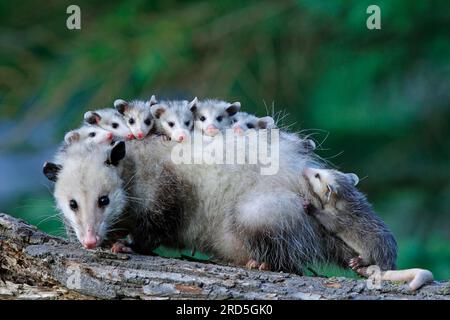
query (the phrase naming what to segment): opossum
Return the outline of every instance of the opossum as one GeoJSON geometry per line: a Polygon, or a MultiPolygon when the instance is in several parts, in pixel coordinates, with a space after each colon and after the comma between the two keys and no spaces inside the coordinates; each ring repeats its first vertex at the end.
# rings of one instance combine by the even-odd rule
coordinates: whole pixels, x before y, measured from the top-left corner
{"type": "Polygon", "coordinates": [[[135,100],[129,102],[122,99],[118,99],[114,101],[114,105],[117,111],[124,117],[126,122],[134,137],[140,140],[145,138],[151,131],[154,125],[154,120],[151,111],[151,107],[157,103],[155,95],[152,95],[149,101],[145,101],[135,100]]]}
{"type": "Polygon", "coordinates": [[[64,139],[66,145],[71,145],[72,143],[83,142],[98,144],[102,143],[106,143],[108,144],[112,142],[113,136],[112,132],[103,129],[97,126],[88,125],[84,125],[77,129],[67,132],[64,139]]]}
{"type": "Polygon", "coordinates": [[[189,194],[183,183],[172,173],[173,169],[156,153],[151,153],[160,140],[151,138],[142,141],[116,142],[113,146],[78,144],[74,144],[68,148],[62,156],[57,156],[59,163],[46,162],[43,171],[47,178],[55,182],[54,196],[58,208],[82,245],[88,249],[93,249],[106,241],[115,242],[117,233],[121,236],[130,235],[132,240],[131,249],[141,253],[149,253],[161,244],[177,246],[177,230],[184,221],[183,214],[184,196],[189,194]],[[144,156],[148,161],[142,165],[140,156],[144,156]],[[146,145],[153,144],[153,148],[146,145]]]}
{"type": "Polygon", "coordinates": [[[197,103],[197,98],[195,98],[190,102],[186,100],[178,101],[162,101],[152,106],[151,109],[153,116],[156,120],[156,131],[174,141],[181,142],[185,141],[189,138],[194,125],[194,118],[191,110],[197,103]]]}
{"type": "Polygon", "coordinates": [[[375,213],[365,197],[355,186],[360,179],[353,173],[345,174],[336,170],[312,168],[304,168],[303,177],[307,182],[310,191],[306,198],[309,211],[327,230],[341,239],[351,248],[358,253],[358,257],[353,257],[349,262],[350,267],[355,270],[365,266],[377,265],[383,270],[396,269],[397,244],[393,235],[387,226],[375,213]]]}
{"type": "Polygon", "coordinates": [[[213,99],[206,99],[193,104],[190,108],[194,115],[194,128],[199,131],[208,136],[214,136],[223,130],[231,128],[232,122],[232,117],[239,111],[241,106],[240,102],[229,103],[224,101],[213,99]]]}
{"type": "Polygon", "coordinates": [[[94,111],[89,111],[84,114],[84,121],[86,124],[99,126],[105,130],[110,131],[114,136],[119,137],[125,139],[133,139],[134,137],[131,131],[128,127],[123,116],[118,112],[114,109],[107,108],[94,111]]]}

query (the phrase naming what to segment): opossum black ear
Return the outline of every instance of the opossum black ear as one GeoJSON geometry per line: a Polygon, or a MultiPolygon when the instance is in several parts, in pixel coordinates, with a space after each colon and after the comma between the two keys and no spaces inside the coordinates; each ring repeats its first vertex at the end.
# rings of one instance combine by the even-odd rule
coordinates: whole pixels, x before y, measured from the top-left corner
{"type": "Polygon", "coordinates": [[[165,106],[162,104],[156,104],[152,106],[151,107],[151,112],[154,118],[159,119],[164,112],[166,111],[166,106],[165,106]]]}
{"type": "Polygon", "coordinates": [[[149,101],[148,102],[148,103],[150,107],[157,104],[158,103],[155,95],[152,95],[149,101]]]}
{"type": "Polygon", "coordinates": [[[94,125],[99,123],[101,119],[101,117],[98,113],[91,111],[89,111],[84,114],[84,120],[86,123],[94,125]]]}
{"type": "Polygon", "coordinates": [[[304,148],[308,151],[312,151],[316,149],[316,143],[311,139],[305,139],[303,142],[303,144],[304,148]]]}
{"type": "Polygon", "coordinates": [[[259,120],[258,121],[258,128],[263,129],[270,129],[274,127],[274,121],[272,117],[268,116],[257,119],[259,120]]]}
{"type": "Polygon", "coordinates": [[[192,101],[188,103],[188,108],[191,112],[195,113],[197,109],[197,106],[198,100],[196,96],[192,101]]]}
{"type": "Polygon", "coordinates": [[[346,173],[346,176],[351,182],[355,187],[359,182],[359,178],[356,174],[352,173],[348,173],[347,175],[346,173]]]}
{"type": "Polygon", "coordinates": [[[229,116],[232,116],[236,114],[240,110],[241,106],[240,102],[235,102],[231,104],[226,108],[226,112],[227,112],[229,116]]]}
{"type": "Polygon", "coordinates": [[[117,141],[111,149],[108,154],[108,157],[106,161],[106,164],[110,165],[117,166],[121,160],[125,157],[126,153],[125,142],[123,141],[117,141]]]}
{"type": "Polygon", "coordinates": [[[62,166],[50,162],[46,162],[43,167],[43,172],[46,177],[51,181],[56,182],[58,173],[62,168],[62,166]]]}
{"type": "Polygon", "coordinates": [[[68,145],[69,145],[75,142],[80,140],[80,134],[74,130],[67,132],[64,138],[65,143],[68,145]]]}
{"type": "Polygon", "coordinates": [[[128,107],[129,103],[126,101],[122,99],[118,99],[114,101],[114,106],[117,111],[121,114],[123,115],[126,111],[128,107]]]}

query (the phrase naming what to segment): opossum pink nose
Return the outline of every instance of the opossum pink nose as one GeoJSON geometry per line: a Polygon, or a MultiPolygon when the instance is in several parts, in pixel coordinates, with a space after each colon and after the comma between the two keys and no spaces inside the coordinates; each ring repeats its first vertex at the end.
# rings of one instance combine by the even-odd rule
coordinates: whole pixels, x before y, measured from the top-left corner
{"type": "Polygon", "coordinates": [[[210,131],[215,130],[217,130],[217,127],[215,125],[211,124],[207,126],[206,130],[210,131]]]}
{"type": "Polygon", "coordinates": [[[137,135],[138,140],[139,139],[143,139],[144,137],[144,133],[143,132],[139,132],[137,135]]]}
{"type": "Polygon", "coordinates": [[[92,249],[96,247],[98,243],[99,237],[93,235],[89,235],[84,239],[83,244],[83,246],[87,249],[92,249]]]}
{"type": "Polygon", "coordinates": [[[244,132],[241,126],[237,125],[238,126],[234,126],[234,129],[233,127],[235,133],[242,134],[244,132]]]}
{"type": "Polygon", "coordinates": [[[127,137],[128,140],[133,140],[134,139],[134,135],[132,134],[128,134],[127,137]]]}
{"type": "Polygon", "coordinates": [[[185,140],[186,140],[186,136],[185,135],[181,135],[178,137],[178,141],[181,142],[185,140]]]}
{"type": "Polygon", "coordinates": [[[107,135],[107,139],[110,140],[113,138],[113,134],[110,132],[108,132],[107,135]]]}

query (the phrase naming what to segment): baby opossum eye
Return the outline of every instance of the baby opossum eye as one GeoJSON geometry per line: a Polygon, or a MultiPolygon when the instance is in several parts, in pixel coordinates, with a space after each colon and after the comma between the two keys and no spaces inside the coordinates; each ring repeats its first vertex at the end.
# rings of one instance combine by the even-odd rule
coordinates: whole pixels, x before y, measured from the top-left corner
{"type": "Polygon", "coordinates": [[[206,117],[202,116],[198,119],[200,119],[201,122],[202,120],[202,122],[206,120],[206,117]]]}
{"type": "Polygon", "coordinates": [[[98,201],[98,205],[100,208],[104,207],[108,205],[110,201],[108,196],[102,196],[100,197],[99,197],[98,201]]]}
{"type": "Polygon", "coordinates": [[[189,126],[190,125],[190,121],[186,121],[184,122],[185,126],[189,126]]]}
{"type": "Polygon", "coordinates": [[[251,123],[247,123],[247,127],[250,129],[256,128],[255,127],[255,125],[251,123]]]}
{"type": "Polygon", "coordinates": [[[114,122],[113,124],[112,122],[112,127],[113,129],[117,129],[119,126],[119,124],[114,122]]]}
{"type": "Polygon", "coordinates": [[[219,122],[221,122],[223,119],[223,117],[221,116],[219,116],[215,119],[219,122]]]}
{"type": "Polygon", "coordinates": [[[148,126],[151,124],[151,120],[147,118],[148,119],[145,119],[144,123],[148,126]]]}
{"type": "Polygon", "coordinates": [[[96,136],[96,133],[94,132],[90,132],[88,136],[92,138],[96,136]]]}
{"type": "Polygon", "coordinates": [[[173,122],[168,122],[169,127],[174,127],[175,123],[173,122]]]}
{"type": "Polygon", "coordinates": [[[320,175],[321,174],[317,173],[315,174],[315,178],[319,179],[320,181],[320,175]]]}
{"type": "Polygon", "coordinates": [[[70,200],[69,204],[70,208],[74,211],[77,211],[78,207],[78,206],[77,202],[73,199],[71,200],[70,200]]]}
{"type": "Polygon", "coordinates": [[[237,122],[237,119],[232,119],[232,122],[235,123],[237,122]]]}
{"type": "Polygon", "coordinates": [[[130,125],[133,125],[135,122],[136,121],[132,118],[130,118],[128,122],[129,122],[130,125]]]}

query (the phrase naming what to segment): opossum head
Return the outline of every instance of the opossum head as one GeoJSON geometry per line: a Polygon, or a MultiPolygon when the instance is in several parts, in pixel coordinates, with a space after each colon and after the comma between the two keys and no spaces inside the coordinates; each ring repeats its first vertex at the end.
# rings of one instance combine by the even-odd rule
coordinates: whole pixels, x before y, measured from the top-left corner
{"type": "Polygon", "coordinates": [[[245,112],[237,112],[232,118],[232,127],[235,133],[240,135],[244,134],[247,130],[254,129],[271,129],[275,127],[275,124],[273,118],[269,116],[259,118],[253,115],[249,114],[245,112]]]}
{"type": "Polygon", "coordinates": [[[118,168],[120,161],[125,157],[125,143],[121,141],[109,147],[102,145],[74,144],[67,149],[62,163],[45,163],[43,171],[48,179],[55,182],[54,196],[58,208],[75,232],[78,239],[85,248],[91,249],[100,245],[105,238],[110,228],[119,218],[125,207],[126,197],[118,168]]]}
{"type": "Polygon", "coordinates": [[[103,143],[110,144],[113,138],[112,132],[108,131],[96,126],[89,125],[85,125],[77,129],[67,132],[64,138],[66,145],[70,145],[74,143],[86,143],[101,144],[103,143]]]}
{"type": "Polygon", "coordinates": [[[117,111],[124,116],[126,122],[134,137],[138,139],[143,139],[148,135],[154,124],[154,121],[151,110],[151,107],[158,102],[153,94],[149,101],[143,101],[135,100],[130,102],[120,99],[115,100],[114,105],[117,111]]]}
{"type": "Polygon", "coordinates": [[[214,136],[223,130],[231,128],[232,122],[232,117],[239,111],[241,106],[239,102],[230,103],[218,100],[208,99],[209,100],[200,101],[193,105],[190,108],[194,115],[194,125],[196,129],[209,136],[214,136]]]}
{"type": "Polygon", "coordinates": [[[86,124],[99,126],[103,129],[113,133],[114,136],[119,137],[125,139],[134,139],[133,135],[131,131],[128,127],[123,116],[120,113],[113,109],[100,109],[102,110],[89,111],[84,114],[84,121],[86,124]]]}
{"type": "Polygon", "coordinates": [[[310,190],[313,194],[320,202],[323,207],[334,204],[340,200],[345,200],[349,193],[354,193],[355,187],[358,183],[359,179],[357,175],[353,173],[343,173],[336,170],[328,169],[308,168],[308,167],[303,170],[303,176],[307,182],[310,190]]]}
{"type": "Polygon", "coordinates": [[[181,142],[186,141],[190,136],[194,123],[194,118],[190,109],[197,104],[197,98],[195,98],[190,102],[186,100],[180,101],[163,101],[151,107],[153,115],[156,119],[158,130],[159,132],[164,134],[174,141],[181,142]]]}

